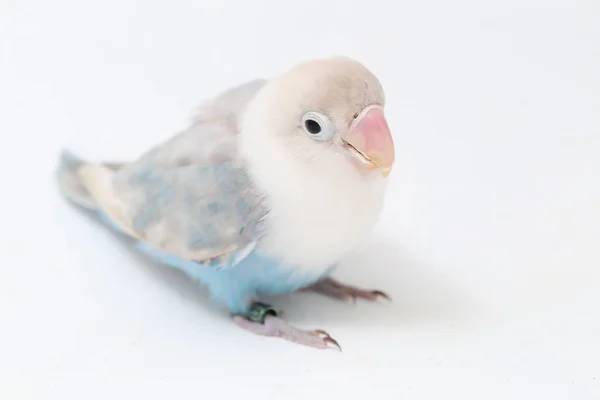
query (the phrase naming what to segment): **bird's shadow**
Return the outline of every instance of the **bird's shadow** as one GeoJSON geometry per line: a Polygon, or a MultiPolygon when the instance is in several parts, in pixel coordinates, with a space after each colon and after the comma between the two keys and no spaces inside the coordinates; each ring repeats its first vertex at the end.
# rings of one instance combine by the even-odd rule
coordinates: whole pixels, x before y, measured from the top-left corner
{"type": "Polygon", "coordinates": [[[273,297],[272,304],[284,311],[287,318],[304,322],[311,325],[324,323],[342,326],[355,326],[361,324],[391,325],[441,323],[468,319],[473,317],[477,308],[476,302],[451,281],[439,275],[425,264],[411,257],[398,246],[373,237],[369,244],[348,254],[340,264],[339,268],[334,274],[335,279],[345,284],[369,290],[381,290],[391,297],[391,301],[382,299],[372,302],[360,299],[354,301],[342,301],[325,297],[316,293],[294,293],[290,295],[273,297]]]}
{"type": "MultiPolygon", "coordinates": [[[[359,299],[354,303],[350,301],[342,301],[311,292],[299,292],[277,296],[265,296],[261,299],[266,301],[282,312],[287,320],[304,325],[335,324],[339,326],[355,326],[361,324],[394,325],[410,323],[414,324],[470,318],[477,303],[471,299],[454,284],[438,275],[417,260],[411,258],[397,245],[386,243],[383,239],[373,238],[364,248],[354,251],[343,260],[333,277],[346,284],[366,289],[375,289],[383,291],[391,297],[391,301],[381,299],[374,302],[359,299]]],[[[135,263],[150,279],[157,280],[163,285],[169,287],[182,300],[200,308],[206,317],[221,319],[230,318],[227,310],[217,307],[211,300],[207,289],[178,270],[159,263],[131,247],[131,240],[121,235],[113,235],[134,260],[139,261],[135,263]]]]}

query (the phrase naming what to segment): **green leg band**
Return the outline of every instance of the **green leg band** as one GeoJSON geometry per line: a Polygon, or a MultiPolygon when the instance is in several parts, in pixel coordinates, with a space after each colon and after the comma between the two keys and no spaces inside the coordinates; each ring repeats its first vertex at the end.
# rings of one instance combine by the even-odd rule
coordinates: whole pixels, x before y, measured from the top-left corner
{"type": "Polygon", "coordinates": [[[277,317],[277,313],[275,309],[269,305],[262,303],[258,302],[254,302],[250,307],[247,316],[248,319],[254,322],[263,323],[267,315],[271,315],[272,316],[277,317]]]}

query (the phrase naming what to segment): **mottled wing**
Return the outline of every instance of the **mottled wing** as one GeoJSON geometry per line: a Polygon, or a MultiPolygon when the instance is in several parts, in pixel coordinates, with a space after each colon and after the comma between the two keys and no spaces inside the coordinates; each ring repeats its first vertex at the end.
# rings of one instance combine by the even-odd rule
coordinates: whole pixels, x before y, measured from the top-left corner
{"type": "Polygon", "coordinates": [[[259,235],[259,223],[265,213],[261,203],[262,198],[253,187],[244,169],[233,161],[225,161],[212,165],[188,165],[171,168],[165,168],[153,163],[146,164],[143,168],[125,169],[119,172],[115,178],[115,191],[127,199],[124,211],[131,229],[145,241],[171,254],[198,261],[205,261],[230,255],[234,252],[253,245],[259,235]]]}
{"type": "Polygon", "coordinates": [[[244,257],[251,251],[260,235],[260,223],[266,212],[262,204],[263,198],[253,185],[243,165],[236,157],[235,138],[207,141],[207,129],[198,131],[202,126],[198,125],[154,149],[136,161],[115,170],[102,165],[86,164],[80,168],[79,175],[91,197],[114,227],[143,243],[167,254],[201,263],[222,266],[244,257]]]}
{"type": "Polygon", "coordinates": [[[138,240],[138,246],[166,258],[172,256],[223,267],[242,258],[251,250],[260,234],[259,223],[265,213],[260,194],[254,189],[243,167],[237,160],[237,136],[240,120],[247,104],[264,84],[265,80],[256,80],[229,89],[208,102],[195,115],[194,123],[186,130],[151,150],[132,163],[113,163],[89,164],[68,152],[64,152],[59,171],[59,180],[62,192],[81,206],[96,211],[114,228],[138,240]]]}

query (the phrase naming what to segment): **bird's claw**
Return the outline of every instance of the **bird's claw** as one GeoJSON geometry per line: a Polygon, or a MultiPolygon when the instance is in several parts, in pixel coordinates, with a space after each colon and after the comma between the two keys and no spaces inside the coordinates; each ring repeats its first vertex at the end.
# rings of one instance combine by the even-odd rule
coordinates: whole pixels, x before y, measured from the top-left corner
{"type": "Polygon", "coordinates": [[[262,322],[250,319],[245,316],[238,315],[234,315],[233,318],[237,325],[253,333],[265,336],[278,337],[289,341],[298,343],[307,346],[319,349],[337,348],[341,352],[341,347],[337,341],[330,336],[328,332],[320,329],[312,330],[302,330],[289,325],[285,320],[268,314],[262,322]]]}
{"type": "Polygon", "coordinates": [[[301,290],[306,291],[311,291],[342,300],[351,299],[355,304],[358,298],[359,299],[374,301],[380,298],[384,298],[389,301],[391,301],[391,297],[384,292],[379,290],[366,290],[351,286],[346,285],[331,278],[326,278],[301,290]]]}
{"type": "Polygon", "coordinates": [[[385,298],[386,300],[391,301],[391,297],[384,292],[379,290],[375,290],[371,291],[371,293],[376,296],[385,298]]]}
{"type": "Polygon", "coordinates": [[[329,344],[335,346],[340,351],[342,351],[341,347],[337,341],[330,336],[327,332],[323,330],[318,329],[312,331],[319,336],[323,343],[329,345],[329,344]]]}

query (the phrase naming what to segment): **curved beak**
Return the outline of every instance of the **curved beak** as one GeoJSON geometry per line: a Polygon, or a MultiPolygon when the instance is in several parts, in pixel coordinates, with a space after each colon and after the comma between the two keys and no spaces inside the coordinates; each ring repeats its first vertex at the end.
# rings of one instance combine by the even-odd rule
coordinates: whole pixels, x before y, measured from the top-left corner
{"type": "Polygon", "coordinates": [[[364,108],[355,119],[347,133],[341,137],[347,150],[351,152],[357,160],[360,168],[367,170],[382,170],[382,175],[384,178],[388,176],[391,170],[395,160],[395,150],[392,136],[387,121],[384,116],[382,107],[375,105],[371,105],[364,108]]]}

